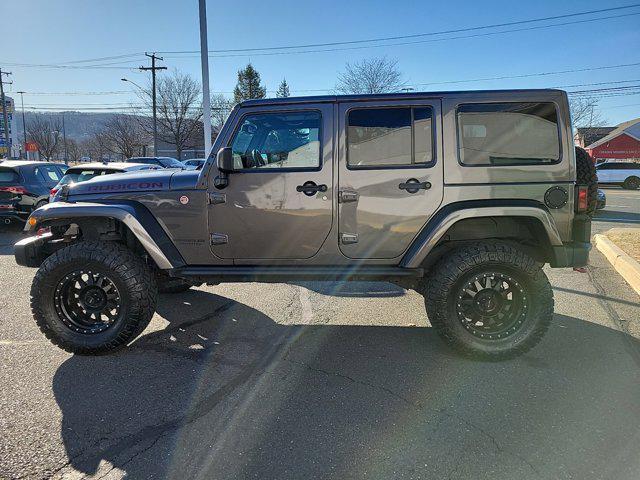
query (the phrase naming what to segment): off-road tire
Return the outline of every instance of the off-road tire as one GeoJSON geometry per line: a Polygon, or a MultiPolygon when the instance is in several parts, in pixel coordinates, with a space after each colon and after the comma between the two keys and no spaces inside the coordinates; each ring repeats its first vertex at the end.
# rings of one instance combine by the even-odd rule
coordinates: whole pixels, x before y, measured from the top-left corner
{"type": "Polygon", "coordinates": [[[577,185],[586,185],[588,188],[588,195],[587,193],[588,204],[586,213],[591,216],[596,212],[597,201],[598,179],[594,163],[592,158],[582,147],[575,147],[576,165],[577,176],[576,181],[577,185]]]}
{"type": "Polygon", "coordinates": [[[624,189],[632,190],[636,190],[640,189],[640,178],[634,176],[626,179],[622,185],[624,189]]]}
{"type": "Polygon", "coordinates": [[[40,201],[36,203],[34,207],[34,211],[43,206],[48,204],[49,202],[46,200],[40,200],[40,201]]]}
{"type": "Polygon", "coordinates": [[[188,291],[194,284],[183,279],[179,278],[172,277],[160,272],[156,274],[156,279],[158,287],[158,292],[162,294],[169,293],[180,293],[188,291]]]}
{"type": "Polygon", "coordinates": [[[554,301],[551,286],[539,263],[512,244],[499,242],[481,242],[455,248],[436,264],[424,283],[423,292],[428,317],[432,325],[445,342],[464,355],[490,360],[501,360],[516,357],[526,352],[538,343],[546,332],[553,316],[554,301]],[[458,291],[470,280],[484,273],[496,273],[514,280],[523,290],[527,302],[515,330],[499,338],[479,338],[478,334],[471,333],[459,317],[458,291]]]}
{"type": "Polygon", "coordinates": [[[58,250],[43,262],[36,274],[31,287],[31,307],[33,315],[39,328],[50,341],[67,352],[84,355],[96,355],[109,353],[125,346],[141,333],[148,325],[154,313],[157,300],[157,287],[155,277],[150,267],[139,257],[124,246],[113,242],[83,241],[58,250]],[[90,270],[102,274],[114,284],[119,294],[119,309],[117,317],[109,327],[98,333],[79,333],[66,324],[59,312],[60,299],[57,295],[57,290],[65,278],[78,272],[90,270]]]}

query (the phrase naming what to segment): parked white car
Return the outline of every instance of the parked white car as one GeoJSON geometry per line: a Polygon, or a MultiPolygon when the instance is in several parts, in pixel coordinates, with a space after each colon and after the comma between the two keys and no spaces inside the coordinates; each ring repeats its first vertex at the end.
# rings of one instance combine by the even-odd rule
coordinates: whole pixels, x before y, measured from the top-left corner
{"type": "Polygon", "coordinates": [[[97,163],[97,162],[68,168],[58,184],[50,190],[49,202],[53,203],[56,194],[63,185],[78,183],[86,181],[99,176],[111,174],[138,171],[143,170],[158,169],[154,165],[127,163],[120,162],[104,163],[97,163]]]}
{"type": "Polygon", "coordinates": [[[608,185],[619,185],[626,189],[631,189],[635,190],[640,189],[640,163],[622,162],[605,162],[596,166],[597,175],[599,184],[608,185]]]}

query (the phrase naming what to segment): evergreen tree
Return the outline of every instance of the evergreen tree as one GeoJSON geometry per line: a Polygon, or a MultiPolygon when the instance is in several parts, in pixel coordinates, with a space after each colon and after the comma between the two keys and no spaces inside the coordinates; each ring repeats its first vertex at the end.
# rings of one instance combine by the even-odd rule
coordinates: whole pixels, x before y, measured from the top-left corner
{"type": "Polygon", "coordinates": [[[245,68],[238,71],[238,77],[237,84],[234,90],[234,99],[237,104],[245,100],[264,98],[266,94],[266,89],[259,84],[261,82],[259,73],[255,70],[253,66],[249,63],[245,68]]]}
{"type": "Polygon", "coordinates": [[[286,79],[283,79],[279,86],[279,87],[276,93],[276,97],[281,98],[289,97],[290,96],[290,92],[288,83],[287,83],[286,79]]]}

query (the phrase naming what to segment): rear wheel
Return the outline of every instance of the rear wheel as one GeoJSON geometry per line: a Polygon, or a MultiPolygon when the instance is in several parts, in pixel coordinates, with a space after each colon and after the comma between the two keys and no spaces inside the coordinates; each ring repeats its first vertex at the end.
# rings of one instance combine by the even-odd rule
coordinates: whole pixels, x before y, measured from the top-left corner
{"type": "Polygon", "coordinates": [[[623,188],[627,189],[634,190],[640,189],[640,178],[636,177],[628,177],[623,184],[623,188]]]}
{"type": "Polygon", "coordinates": [[[37,324],[43,333],[56,345],[69,352],[79,354],[103,354],[118,349],[130,342],[146,328],[154,312],[157,296],[157,286],[151,270],[141,259],[124,246],[115,243],[90,241],[77,243],[59,250],[46,259],[36,274],[31,289],[31,308],[37,324]]]}
{"type": "Polygon", "coordinates": [[[527,351],[539,342],[550,324],[553,313],[553,294],[549,283],[539,263],[510,244],[498,243],[481,243],[459,247],[451,252],[435,266],[424,287],[425,304],[430,322],[442,338],[451,346],[462,353],[487,359],[497,360],[515,357],[527,351]]]}

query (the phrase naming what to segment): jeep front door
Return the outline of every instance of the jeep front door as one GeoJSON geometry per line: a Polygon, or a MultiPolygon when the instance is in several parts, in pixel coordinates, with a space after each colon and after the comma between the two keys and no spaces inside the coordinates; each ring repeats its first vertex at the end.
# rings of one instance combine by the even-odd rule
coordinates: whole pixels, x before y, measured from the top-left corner
{"type": "Polygon", "coordinates": [[[333,171],[333,111],[330,103],[294,106],[270,107],[268,111],[257,107],[241,109],[236,115],[236,126],[225,143],[232,148],[236,170],[228,175],[228,187],[219,190],[210,182],[209,228],[211,235],[211,249],[216,256],[244,263],[275,259],[304,259],[313,257],[327,238],[332,225],[333,171]]]}
{"type": "Polygon", "coordinates": [[[339,107],[340,134],[339,177],[339,209],[338,214],[340,251],[349,258],[392,259],[401,256],[441,203],[443,194],[443,167],[441,133],[441,105],[439,99],[414,101],[384,101],[373,103],[341,103],[339,107]]]}

